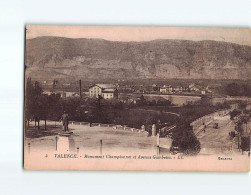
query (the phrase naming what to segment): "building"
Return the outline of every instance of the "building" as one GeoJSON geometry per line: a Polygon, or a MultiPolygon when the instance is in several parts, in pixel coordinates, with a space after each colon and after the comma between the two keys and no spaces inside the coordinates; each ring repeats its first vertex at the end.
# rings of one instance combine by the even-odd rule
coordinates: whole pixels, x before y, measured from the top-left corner
{"type": "Polygon", "coordinates": [[[188,86],[190,92],[191,91],[199,91],[199,89],[194,85],[196,84],[192,83],[188,86]]]}
{"type": "Polygon", "coordinates": [[[160,90],[160,86],[158,86],[155,84],[152,85],[152,90],[156,92],[159,92],[160,90]]]}
{"type": "Polygon", "coordinates": [[[118,96],[118,92],[114,85],[112,84],[96,84],[89,87],[89,95],[90,97],[94,97],[98,98],[100,96],[104,98],[104,99],[108,99],[117,98],[118,96]]]}
{"type": "Polygon", "coordinates": [[[165,94],[169,94],[173,92],[173,88],[170,86],[163,85],[165,86],[161,87],[160,88],[160,93],[165,94]]]}
{"type": "Polygon", "coordinates": [[[167,94],[178,93],[189,92],[189,87],[187,87],[187,86],[183,84],[184,85],[171,85],[173,86],[168,85],[164,85],[164,86],[160,88],[160,93],[163,94],[167,94]]]}
{"type": "Polygon", "coordinates": [[[42,94],[46,95],[59,94],[61,98],[77,97],[79,97],[79,92],[72,92],[57,90],[44,90],[42,94]]]}

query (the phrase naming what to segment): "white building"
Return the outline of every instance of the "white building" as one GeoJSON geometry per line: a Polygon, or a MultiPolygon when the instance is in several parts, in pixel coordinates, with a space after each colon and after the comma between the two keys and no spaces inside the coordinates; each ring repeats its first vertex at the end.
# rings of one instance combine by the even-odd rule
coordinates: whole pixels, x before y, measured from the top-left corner
{"type": "Polygon", "coordinates": [[[164,85],[163,87],[160,87],[160,93],[164,94],[171,93],[172,93],[173,89],[172,87],[168,85],[169,86],[164,85]]]}
{"type": "Polygon", "coordinates": [[[96,84],[89,87],[89,95],[90,97],[94,97],[98,98],[100,94],[104,99],[108,99],[117,98],[118,94],[117,90],[113,84],[96,84]]]}

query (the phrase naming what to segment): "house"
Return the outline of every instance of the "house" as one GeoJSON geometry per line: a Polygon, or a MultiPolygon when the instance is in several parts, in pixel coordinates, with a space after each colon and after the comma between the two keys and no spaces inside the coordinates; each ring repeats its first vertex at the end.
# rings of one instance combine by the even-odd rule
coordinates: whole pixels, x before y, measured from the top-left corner
{"type": "Polygon", "coordinates": [[[44,90],[42,94],[47,95],[52,95],[53,93],[56,94],[60,94],[61,99],[62,98],[75,97],[79,97],[79,92],[72,92],[57,90],[44,90]]]}
{"type": "Polygon", "coordinates": [[[167,89],[165,87],[161,87],[160,89],[160,93],[164,94],[167,93],[167,89]]]}
{"type": "Polygon", "coordinates": [[[162,85],[164,86],[160,88],[160,93],[164,94],[168,94],[177,93],[189,92],[189,87],[187,85],[183,84],[184,85],[171,85],[173,86],[167,85],[162,85]]]}
{"type": "Polygon", "coordinates": [[[167,94],[172,93],[173,89],[171,86],[168,86],[164,85],[164,86],[160,88],[160,93],[165,94],[167,94]]]}
{"type": "Polygon", "coordinates": [[[152,85],[152,90],[156,92],[159,92],[160,91],[160,87],[155,84],[152,85]]]}
{"type": "Polygon", "coordinates": [[[173,85],[172,88],[172,92],[175,93],[180,93],[184,91],[182,90],[186,88],[184,87],[183,87],[180,85],[173,85]]]}
{"type": "Polygon", "coordinates": [[[108,99],[117,98],[118,96],[118,91],[113,84],[96,84],[89,87],[89,95],[90,97],[94,97],[98,98],[100,96],[104,98],[104,99],[108,99]]]}
{"type": "Polygon", "coordinates": [[[132,92],[132,88],[131,87],[126,85],[127,86],[120,86],[118,90],[120,93],[128,93],[132,92]]]}
{"type": "Polygon", "coordinates": [[[192,84],[190,84],[188,88],[189,88],[189,91],[199,91],[199,90],[195,85],[193,82],[192,84]]]}

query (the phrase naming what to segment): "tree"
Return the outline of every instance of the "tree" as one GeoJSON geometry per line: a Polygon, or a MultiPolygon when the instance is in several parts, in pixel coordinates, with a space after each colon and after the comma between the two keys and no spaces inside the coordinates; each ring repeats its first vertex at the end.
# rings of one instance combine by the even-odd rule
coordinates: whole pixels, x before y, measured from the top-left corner
{"type": "Polygon", "coordinates": [[[240,95],[241,90],[240,86],[236,83],[231,83],[227,85],[225,89],[227,94],[231,96],[236,96],[240,95]]]}
{"type": "Polygon", "coordinates": [[[164,103],[165,106],[170,106],[171,105],[171,101],[167,100],[165,100],[164,103]]]}
{"type": "Polygon", "coordinates": [[[163,105],[163,101],[159,99],[159,101],[158,99],[156,104],[159,106],[163,105]]]}
{"type": "Polygon", "coordinates": [[[28,78],[26,82],[25,89],[25,124],[28,128],[29,126],[29,122],[32,117],[32,89],[31,78],[28,78]]]}
{"type": "Polygon", "coordinates": [[[49,98],[48,102],[49,100],[49,114],[48,118],[51,120],[58,121],[60,119],[63,112],[62,107],[61,101],[61,97],[60,94],[57,94],[53,93],[47,97],[49,98]]]}
{"type": "Polygon", "coordinates": [[[239,111],[235,109],[229,113],[230,115],[230,119],[233,120],[234,118],[235,117],[240,114],[241,114],[241,111],[239,111]]]}
{"type": "Polygon", "coordinates": [[[182,152],[186,154],[193,155],[197,154],[199,153],[201,148],[200,147],[200,143],[197,138],[194,134],[193,131],[184,131],[182,136],[180,140],[179,147],[182,152]]]}
{"type": "Polygon", "coordinates": [[[37,108],[36,115],[41,119],[45,121],[45,129],[47,129],[47,121],[48,119],[55,120],[55,121],[60,119],[63,111],[62,112],[62,107],[60,103],[60,98],[61,100],[60,94],[57,94],[53,93],[50,95],[40,95],[37,99],[37,108]]]}
{"type": "Polygon", "coordinates": [[[152,100],[151,103],[152,106],[155,106],[156,104],[156,100],[152,100]]]}
{"type": "Polygon", "coordinates": [[[242,133],[244,131],[243,126],[245,123],[246,129],[247,132],[247,125],[249,118],[248,116],[241,116],[237,122],[236,128],[238,132],[242,133]]]}
{"type": "Polygon", "coordinates": [[[149,134],[150,136],[152,133],[152,126],[155,121],[154,120],[153,116],[149,114],[147,114],[144,119],[144,123],[143,124],[145,125],[145,129],[149,134]]]}
{"type": "Polygon", "coordinates": [[[242,134],[243,130],[242,123],[243,125],[243,123],[241,119],[239,119],[236,123],[235,129],[238,133],[242,134]]]}
{"type": "Polygon", "coordinates": [[[199,153],[201,148],[200,146],[200,142],[199,141],[195,135],[191,126],[189,122],[184,120],[181,120],[177,125],[176,129],[173,133],[172,139],[174,140],[172,142],[171,151],[174,147],[178,147],[180,152],[181,152],[188,155],[195,155],[199,153]]]}
{"type": "Polygon", "coordinates": [[[146,104],[146,100],[144,96],[142,95],[138,98],[137,103],[137,105],[140,106],[144,106],[146,104]]]}
{"type": "Polygon", "coordinates": [[[34,85],[31,80],[31,78],[28,78],[26,82],[25,101],[25,119],[28,126],[29,126],[29,120],[33,118],[35,119],[35,125],[37,121],[38,123],[38,129],[40,128],[39,123],[39,115],[38,113],[40,108],[39,105],[39,99],[42,93],[42,89],[40,86],[39,82],[35,81],[34,85]]]}
{"type": "Polygon", "coordinates": [[[49,113],[50,109],[49,111],[51,104],[50,106],[51,101],[50,103],[49,98],[47,95],[40,95],[37,99],[37,103],[36,116],[38,116],[40,120],[41,119],[45,121],[45,129],[47,129],[47,124],[46,124],[48,117],[49,113]]]}
{"type": "Polygon", "coordinates": [[[140,101],[143,102],[145,102],[146,101],[143,95],[140,96],[140,101]]]}
{"type": "Polygon", "coordinates": [[[201,105],[211,105],[212,101],[212,98],[206,95],[203,95],[201,98],[201,105]]]}

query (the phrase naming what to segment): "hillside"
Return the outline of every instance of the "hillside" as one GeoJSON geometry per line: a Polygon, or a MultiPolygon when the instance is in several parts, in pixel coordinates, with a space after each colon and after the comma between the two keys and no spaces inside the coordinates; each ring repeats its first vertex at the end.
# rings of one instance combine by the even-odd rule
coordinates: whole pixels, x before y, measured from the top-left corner
{"type": "Polygon", "coordinates": [[[37,78],[43,79],[54,78],[82,78],[84,79],[125,78],[129,79],[134,78],[160,78],[162,79],[169,78],[220,79],[246,79],[251,77],[251,47],[225,42],[207,41],[165,40],[157,40],[145,42],[118,42],[99,39],[74,39],[58,37],[40,37],[26,40],[26,57],[27,75],[37,78]]]}

